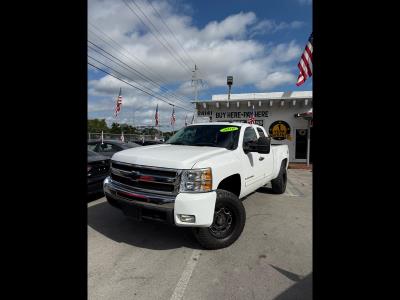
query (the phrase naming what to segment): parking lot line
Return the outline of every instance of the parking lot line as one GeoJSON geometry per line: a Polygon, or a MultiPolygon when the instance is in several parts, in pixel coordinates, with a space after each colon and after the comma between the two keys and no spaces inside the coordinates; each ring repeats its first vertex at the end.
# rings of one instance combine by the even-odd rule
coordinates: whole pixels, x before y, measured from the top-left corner
{"type": "Polygon", "coordinates": [[[295,186],[295,185],[292,181],[288,179],[287,182],[286,190],[285,194],[295,197],[304,196],[304,194],[299,191],[295,186]]]}
{"type": "Polygon", "coordinates": [[[192,254],[187,263],[178,282],[170,299],[171,300],[178,300],[182,299],[186,288],[188,284],[193,271],[198,261],[201,251],[196,249],[194,250],[193,250],[192,254]]]}

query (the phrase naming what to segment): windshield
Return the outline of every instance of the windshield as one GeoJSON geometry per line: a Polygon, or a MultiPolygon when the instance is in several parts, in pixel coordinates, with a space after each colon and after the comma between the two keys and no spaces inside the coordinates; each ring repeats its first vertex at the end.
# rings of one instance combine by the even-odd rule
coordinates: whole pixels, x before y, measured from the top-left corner
{"type": "Polygon", "coordinates": [[[200,146],[223,147],[229,150],[232,150],[237,148],[240,130],[240,126],[220,125],[192,125],[184,128],[180,130],[167,141],[166,144],[181,145],[200,146]]]}

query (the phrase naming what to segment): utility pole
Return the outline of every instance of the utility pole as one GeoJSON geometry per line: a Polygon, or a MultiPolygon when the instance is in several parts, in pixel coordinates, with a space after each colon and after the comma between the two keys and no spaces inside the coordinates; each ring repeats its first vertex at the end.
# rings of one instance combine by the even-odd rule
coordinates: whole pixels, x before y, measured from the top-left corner
{"type": "Polygon", "coordinates": [[[201,83],[199,84],[203,85],[202,79],[201,78],[197,78],[197,72],[196,72],[198,69],[196,64],[193,72],[192,70],[192,78],[191,85],[194,86],[194,100],[197,101],[198,99],[198,84],[201,83]]]}
{"type": "MultiPolygon", "coordinates": [[[[192,76],[192,78],[191,85],[194,86],[194,101],[197,102],[198,100],[198,86],[199,82],[203,87],[203,83],[202,79],[197,77],[197,71],[198,69],[196,63],[195,66],[192,76]]],[[[197,114],[197,104],[195,104],[195,110],[194,114],[197,114]]],[[[192,122],[193,124],[193,119],[192,122]]]]}

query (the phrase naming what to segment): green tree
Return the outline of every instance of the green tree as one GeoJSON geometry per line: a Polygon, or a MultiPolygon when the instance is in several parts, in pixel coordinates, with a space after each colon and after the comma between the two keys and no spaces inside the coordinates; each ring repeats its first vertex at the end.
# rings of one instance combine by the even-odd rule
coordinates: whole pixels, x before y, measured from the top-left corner
{"type": "Polygon", "coordinates": [[[117,123],[113,122],[111,126],[110,133],[116,134],[120,134],[121,132],[121,127],[119,123],[117,123]]]}
{"type": "Polygon", "coordinates": [[[109,129],[106,123],[105,119],[99,119],[95,118],[97,119],[92,119],[88,120],[88,132],[93,133],[99,133],[102,131],[105,133],[109,132],[109,129]]]}

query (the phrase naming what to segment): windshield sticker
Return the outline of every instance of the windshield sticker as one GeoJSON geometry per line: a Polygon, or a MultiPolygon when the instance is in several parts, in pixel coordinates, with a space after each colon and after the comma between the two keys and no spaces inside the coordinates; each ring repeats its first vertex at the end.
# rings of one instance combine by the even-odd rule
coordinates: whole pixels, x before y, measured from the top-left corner
{"type": "Polygon", "coordinates": [[[238,127],[226,127],[221,129],[220,128],[220,132],[230,132],[235,131],[239,129],[238,127]]]}

